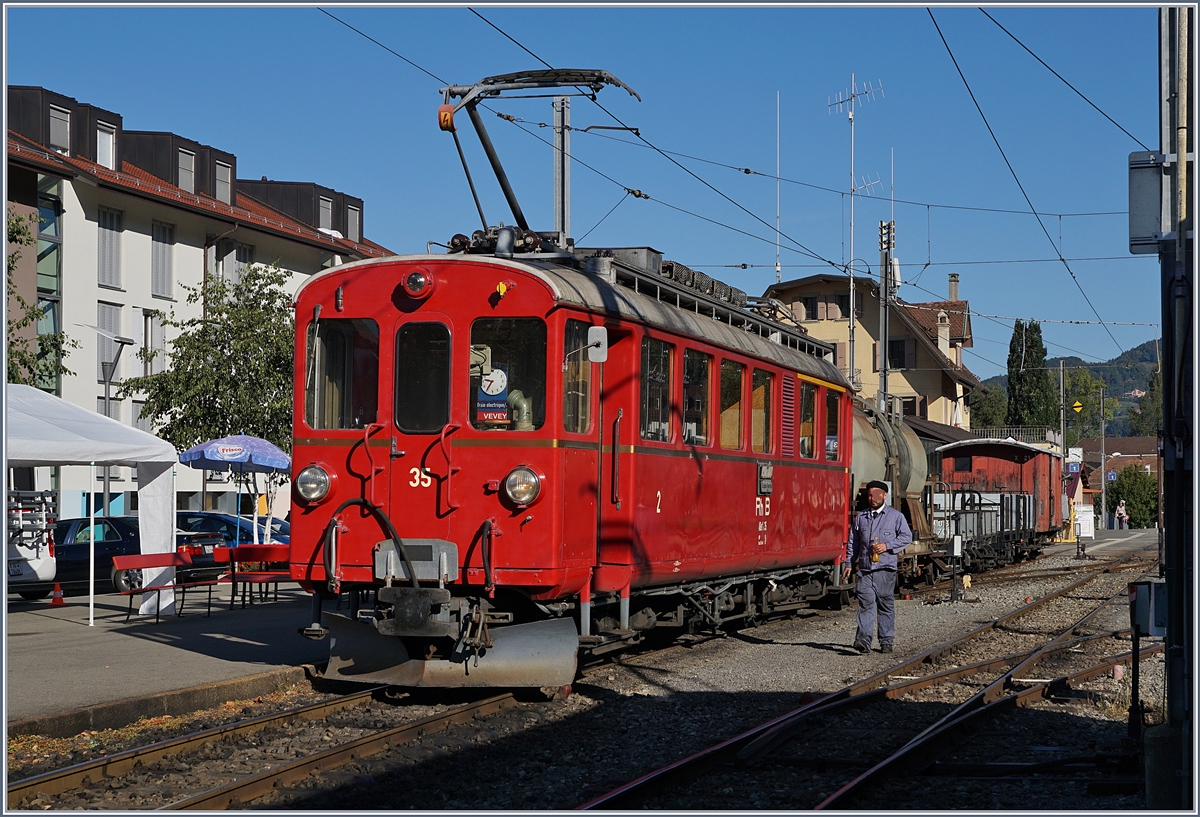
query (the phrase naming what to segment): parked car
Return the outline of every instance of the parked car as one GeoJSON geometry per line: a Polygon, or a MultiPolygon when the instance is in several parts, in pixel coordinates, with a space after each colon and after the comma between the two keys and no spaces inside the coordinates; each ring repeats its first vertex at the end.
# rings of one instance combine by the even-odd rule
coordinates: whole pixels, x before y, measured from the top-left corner
{"type": "MultiPolygon", "coordinates": [[[[253,519],[218,512],[180,511],[177,515],[177,526],[181,531],[218,533],[223,537],[225,545],[243,544],[254,544],[253,519]]],[[[266,543],[268,531],[273,543],[288,544],[290,537],[290,526],[287,522],[275,518],[259,517],[258,544],[266,543]]]]}
{"type": "MultiPolygon", "coordinates": [[[[16,591],[24,599],[41,599],[49,595],[57,581],[64,592],[88,592],[90,528],[88,518],[61,520],[54,526],[53,537],[55,548],[55,571],[52,581],[22,583],[16,591]]],[[[113,568],[113,556],[141,553],[139,519],[135,516],[117,517],[98,517],[95,521],[95,588],[97,592],[123,591],[140,585],[140,571],[121,571],[113,568]]],[[[189,578],[202,579],[215,578],[226,570],[226,566],[214,562],[213,548],[224,545],[224,539],[216,534],[176,531],[176,549],[187,551],[193,560],[193,566],[181,572],[189,578]]]]}

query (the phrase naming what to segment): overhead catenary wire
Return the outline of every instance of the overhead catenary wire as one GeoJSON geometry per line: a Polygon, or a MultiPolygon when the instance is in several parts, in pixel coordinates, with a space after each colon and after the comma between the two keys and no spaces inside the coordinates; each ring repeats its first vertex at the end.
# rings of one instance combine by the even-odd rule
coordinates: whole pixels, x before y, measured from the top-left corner
{"type": "MultiPolygon", "coordinates": [[[[931,9],[927,7],[927,12],[970,97],[994,142],[1005,164],[1035,217],[1039,226],[1052,246],[1058,249],[1035,208],[1016,172],[1012,166],[963,73],[954,54],[936,21],[931,9]]],[[[1067,261],[1062,258],[1062,263],[1078,289],[1098,320],[1103,320],[1067,261]]],[[[1113,342],[1123,354],[1125,351],[1110,330],[1105,326],[1106,331],[1113,342]]]]}
{"type": "Polygon", "coordinates": [[[1050,66],[1019,39],[993,17],[985,9],[979,8],[981,12],[1023,49],[1106,119],[1134,141],[1146,151],[1152,150],[1117,122],[1050,66]]]}
{"type": "MultiPolygon", "coordinates": [[[[637,139],[655,151],[684,172],[753,219],[773,231],[772,225],[676,160],[628,125],[597,100],[593,94],[584,96],[623,128],[634,134],[637,139]]],[[[554,66],[520,43],[474,9],[469,9],[474,14],[548,68],[553,70],[554,66]]],[[[826,258],[781,230],[778,234],[806,252],[815,259],[826,262],[830,267],[841,268],[839,264],[826,258]]]]}

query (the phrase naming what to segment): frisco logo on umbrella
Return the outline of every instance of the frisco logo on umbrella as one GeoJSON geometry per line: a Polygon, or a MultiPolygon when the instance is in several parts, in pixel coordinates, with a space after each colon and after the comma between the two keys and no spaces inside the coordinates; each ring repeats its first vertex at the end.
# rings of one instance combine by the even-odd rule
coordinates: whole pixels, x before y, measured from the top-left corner
{"type": "Polygon", "coordinates": [[[223,457],[232,457],[242,454],[245,450],[244,446],[236,445],[221,445],[217,447],[218,454],[223,457]]]}

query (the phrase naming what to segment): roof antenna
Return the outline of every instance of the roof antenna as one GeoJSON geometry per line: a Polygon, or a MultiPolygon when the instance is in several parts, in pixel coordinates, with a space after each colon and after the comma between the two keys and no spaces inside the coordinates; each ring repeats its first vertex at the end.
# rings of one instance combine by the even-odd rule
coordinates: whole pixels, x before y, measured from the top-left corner
{"type": "Polygon", "coordinates": [[[854,368],[855,356],[856,293],[854,281],[854,218],[855,200],[858,190],[868,188],[879,181],[865,183],[861,188],[857,184],[854,167],[854,108],[856,103],[862,106],[861,97],[867,97],[872,101],[876,92],[883,96],[882,82],[876,87],[868,82],[862,91],[858,90],[853,72],[851,90],[839,93],[836,100],[830,100],[828,106],[830,113],[835,106],[840,113],[843,109],[848,109],[848,119],[851,131],[850,204],[850,259],[846,266],[849,279],[849,323],[847,375],[856,390],[860,390],[862,386],[854,368]]]}

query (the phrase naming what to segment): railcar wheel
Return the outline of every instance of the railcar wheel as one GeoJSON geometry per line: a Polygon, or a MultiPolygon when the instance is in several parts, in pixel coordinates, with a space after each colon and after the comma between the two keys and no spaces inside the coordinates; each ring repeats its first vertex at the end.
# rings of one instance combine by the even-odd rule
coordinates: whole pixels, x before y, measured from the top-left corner
{"type": "Polygon", "coordinates": [[[827,595],[826,600],[828,609],[839,611],[844,609],[850,604],[850,594],[848,590],[840,590],[827,595]]]}

